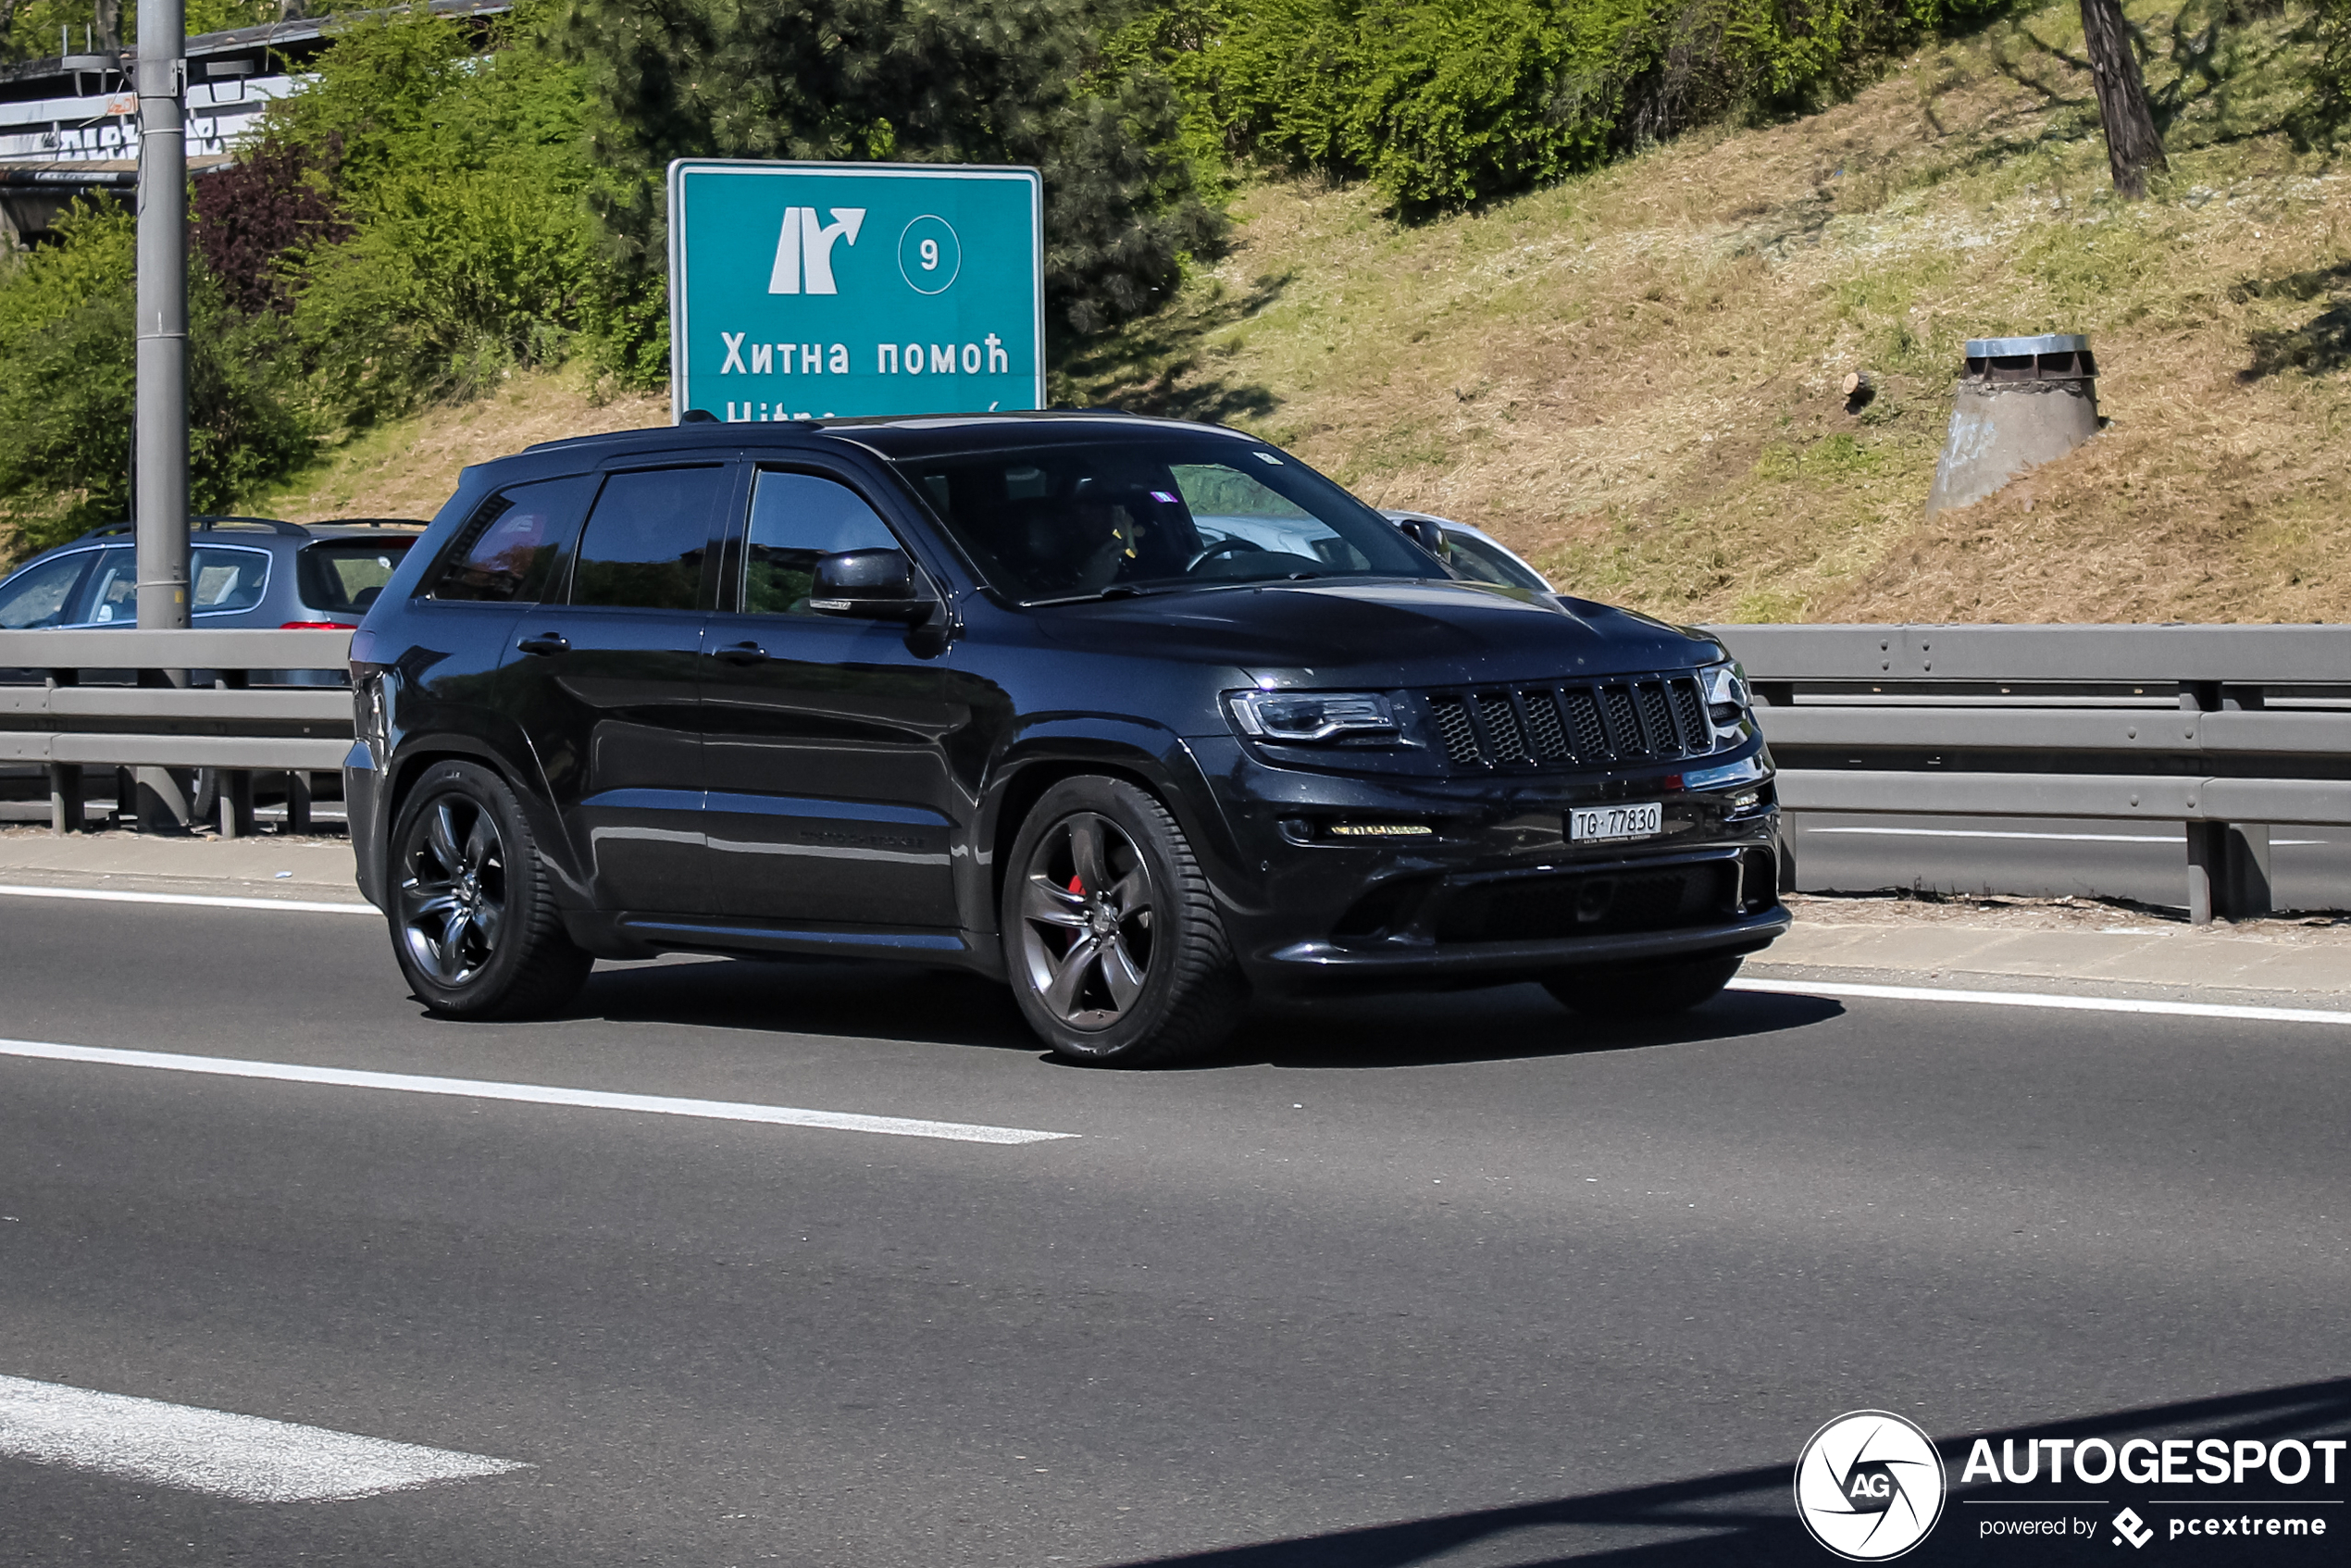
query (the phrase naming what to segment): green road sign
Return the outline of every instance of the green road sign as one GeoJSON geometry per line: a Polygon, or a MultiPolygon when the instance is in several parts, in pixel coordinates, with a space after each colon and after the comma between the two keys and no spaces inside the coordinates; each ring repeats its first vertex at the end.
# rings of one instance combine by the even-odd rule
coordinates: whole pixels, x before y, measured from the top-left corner
{"type": "Polygon", "coordinates": [[[1043,407],[1041,180],[1036,169],[961,166],[677,160],[668,169],[673,410],[702,409],[728,422],[1043,407]]]}

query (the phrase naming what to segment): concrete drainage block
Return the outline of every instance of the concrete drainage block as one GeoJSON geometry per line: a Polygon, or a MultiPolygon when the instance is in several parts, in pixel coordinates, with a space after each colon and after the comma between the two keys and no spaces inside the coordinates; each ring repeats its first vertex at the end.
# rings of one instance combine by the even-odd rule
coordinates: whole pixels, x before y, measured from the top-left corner
{"type": "Polygon", "coordinates": [[[2034,337],[1966,341],[1965,372],[1957,385],[1954,412],[1926,506],[1928,517],[1943,510],[1969,505],[1994,493],[2019,474],[2070,452],[2096,432],[2096,365],[2084,335],[2053,334],[2034,337]]]}

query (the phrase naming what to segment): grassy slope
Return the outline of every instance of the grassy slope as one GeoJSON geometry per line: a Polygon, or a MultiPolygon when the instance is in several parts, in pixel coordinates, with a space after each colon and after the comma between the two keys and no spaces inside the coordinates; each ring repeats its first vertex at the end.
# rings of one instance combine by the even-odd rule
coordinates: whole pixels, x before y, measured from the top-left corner
{"type": "Polygon", "coordinates": [[[461,468],[547,440],[669,423],[667,393],[608,395],[580,367],[558,373],[516,372],[497,392],[471,402],[430,407],[412,417],[371,429],[331,450],[320,462],[258,503],[257,511],[302,521],[375,516],[430,517],[454,490],[461,468]]]}
{"type": "Polygon", "coordinates": [[[1298,448],[1380,504],[1423,506],[1491,527],[1568,584],[1682,619],[2351,619],[2351,372],[2345,372],[2351,180],[2330,161],[2297,155],[2273,127],[2288,102],[2257,64],[2171,127],[2174,173],[2158,200],[2129,207],[2112,201],[2086,78],[2032,44],[2021,29],[2078,52],[2074,7],[2059,5],[1964,42],[1921,52],[1849,104],[1778,128],[1693,137],[1559,188],[1421,229],[1397,227],[1363,191],[1279,184],[1245,194],[1239,247],[1163,318],[1073,369],[1076,395],[1231,419],[1298,448]],[[1983,504],[1922,523],[1963,337],[2047,331],[2091,333],[2111,430],[1983,504]],[[1837,387],[1856,368],[1877,379],[1877,400],[1849,416],[1837,387]]]}
{"type": "MultiPolygon", "coordinates": [[[[1576,589],[1685,619],[2351,619],[2351,178],[2332,161],[2297,154],[2274,129],[2289,101],[2257,56],[2237,61],[2230,92],[2189,110],[2170,131],[2175,172],[2154,201],[2127,206],[2111,200],[2086,79],[2031,40],[2079,53],[2075,8],[2059,4],[1910,58],[1849,104],[1776,128],[1695,136],[1556,189],[1417,229],[1395,225],[1363,190],[1262,184],[1242,195],[1237,250],[1159,317],[1067,369],[1055,395],[1227,419],[1294,446],[1380,504],[1422,505],[1491,527],[1576,589]],[[2092,334],[2109,431],[1978,506],[1921,522],[1963,337],[2046,331],[2092,334]],[[1877,379],[1876,401],[1847,415],[1837,384],[1853,368],[1877,379]]],[[[429,514],[466,463],[562,433],[664,422],[662,399],[594,404],[579,378],[520,377],[499,396],[371,433],[274,500],[282,516],[429,514]]],[[[2159,39],[2168,11],[2131,7],[2159,39]]]]}

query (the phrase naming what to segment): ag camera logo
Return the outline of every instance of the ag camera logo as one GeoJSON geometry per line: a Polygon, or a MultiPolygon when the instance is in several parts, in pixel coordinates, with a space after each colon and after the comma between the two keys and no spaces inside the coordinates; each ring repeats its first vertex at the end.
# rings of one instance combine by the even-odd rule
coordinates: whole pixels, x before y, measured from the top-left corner
{"type": "Polygon", "coordinates": [[[1795,1498],[1799,1516],[1812,1537],[1835,1556],[1855,1562],[1880,1562],[1901,1556],[1925,1537],[1939,1518],[1947,1491],[1942,1462],[1926,1432],[1901,1416],[1868,1409],[1839,1416],[1817,1431],[1803,1448],[1796,1471],[1795,1498]]]}

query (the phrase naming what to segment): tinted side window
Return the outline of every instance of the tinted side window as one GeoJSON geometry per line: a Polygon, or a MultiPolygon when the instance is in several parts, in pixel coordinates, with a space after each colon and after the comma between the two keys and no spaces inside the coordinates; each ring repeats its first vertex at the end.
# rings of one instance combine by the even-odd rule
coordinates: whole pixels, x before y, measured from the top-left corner
{"type": "Polygon", "coordinates": [[[570,602],[575,604],[689,610],[698,606],[702,566],[713,519],[734,478],[728,468],[717,466],[614,473],[607,478],[586,526],[573,574],[570,602]]]}
{"type": "Polygon", "coordinates": [[[815,562],[822,554],[864,548],[899,548],[899,542],[883,521],[860,496],[838,481],[807,474],[763,470],[756,478],[747,540],[742,604],[747,613],[808,615],[815,562]]]}
{"type": "Polygon", "coordinates": [[[114,546],[102,552],[69,616],[74,623],[107,625],[128,625],[136,622],[136,586],[135,550],[114,546]]]}
{"type": "Polygon", "coordinates": [[[190,567],[190,606],[193,614],[218,614],[249,610],[260,603],[267,584],[271,558],[267,552],[230,547],[198,546],[192,551],[190,567]]]}
{"type": "Polygon", "coordinates": [[[0,590],[0,628],[21,629],[57,625],[62,619],[66,603],[82,571],[92,559],[92,552],[83,551],[53,559],[20,572],[0,590]]]}
{"type": "Polygon", "coordinates": [[[436,601],[536,602],[546,594],[560,559],[570,552],[596,479],[591,474],[514,486],[491,497],[477,513],[429,592],[436,601]]]}

